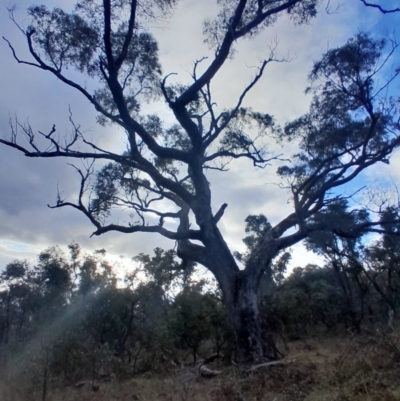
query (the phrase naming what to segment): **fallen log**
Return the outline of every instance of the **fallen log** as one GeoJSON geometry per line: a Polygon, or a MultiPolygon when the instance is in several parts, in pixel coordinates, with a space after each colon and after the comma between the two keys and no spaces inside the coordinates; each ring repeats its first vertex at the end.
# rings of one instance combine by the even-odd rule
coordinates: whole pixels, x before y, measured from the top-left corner
{"type": "Polygon", "coordinates": [[[210,369],[206,366],[205,365],[201,365],[199,369],[200,374],[205,378],[209,378],[214,377],[222,373],[222,371],[214,370],[210,369]]]}
{"type": "Polygon", "coordinates": [[[275,361],[263,363],[261,364],[255,365],[248,369],[247,372],[252,372],[262,368],[264,368],[281,365],[287,365],[293,363],[293,361],[289,360],[278,360],[280,361],[275,361]]]}

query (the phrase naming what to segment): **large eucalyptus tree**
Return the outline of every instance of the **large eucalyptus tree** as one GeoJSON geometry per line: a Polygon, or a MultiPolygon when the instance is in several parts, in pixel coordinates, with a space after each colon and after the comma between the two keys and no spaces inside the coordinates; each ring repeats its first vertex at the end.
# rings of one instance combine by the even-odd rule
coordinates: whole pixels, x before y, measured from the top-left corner
{"type": "Polygon", "coordinates": [[[175,0],[84,0],[78,2],[71,14],[57,8],[51,11],[44,6],[34,6],[29,9],[31,24],[25,31],[17,25],[25,36],[32,60],[21,60],[12,44],[7,42],[17,62],[47,71],[85,97],[99,113],[99,123],[121,126],[126,133],[127,150],[119,155],[88,141],[76,124],[72,137],[56,140],[55,127],[47,133],[36,132],[28,125],[20,125],[27,137],[21,141],[13,129],[10,139],[0,139],[1,143],[32,157],[62,157],[106,161],[97,172],[90,163],[87,170],[77,168],[81,181],[77,202],[58,198],[55,208],[70,206],[85,214],[95,227],[94,236],[113,231],[127,234],[140,233],[156,233],[177,242],[177,254],[182,260],[181,269],[194,261],[206,267],[215,277],[224,295],[224,300],[235,336],[240,362],[252,362],[278,358],[279,354],[270,336],[261,334],[257,302],[257,289],[261,278],[279,252],[305,239],[312,233],[329,230],[341,236],[356,236],[369,230],[378,230],[378,222],[371,221],[366,214],[352,226],[342,226],[329,217],[328,206],[342,199],[338,187],[347,184],[367,168],[379,162],[387,162],[392,152],[400,143],[397,104],[387,95],[389,83],[400,73],[398,69],[379,87],[376,79],[398,46],[395,41],[375,40],[362,32],[339,48],[329,50],[314,66],[310,76],[313,98],[309,113],[280,129],[269,114],[243,107],[243,100],[261,78],[267,65],[275,60],[273,52],[260,64],[257,73],[238,98],[232,108],[221,111],[213,100],[211,86],[216,75],[223,74],[237,42],[268,28],[283,14],[296,23],[307,23],[317,15],[318,0],[218,0],[219,14],[204,23],[205,38],[215,51],[212,60],[201,60],[208,65],[200,72],[196,61],[190,85],[173,85],[161,72],[157,43],[149,30],[147,21],[172,11],[175,0]],[[276,225],[264,224],[245,260],[245,269],[240,268],[218,227],[227,203],[212,211],[210,185],[206,176],[207,169],[220,168],[229,160],[247,158],[256,168],[266,166],[270,161],[259,142],[260,137],[268,146],[268,141],[292,142],[299,146],[290,163],[278,167],[277,176],[291,195],[293,211],[276,225]],[[176,123],[165,127],[160,116],[146,113],[146,102],[161,98],[165,100],[176,123]],[[72,78],[71,69],[95,80],[98,89],[91,91],[72,78]],[[123,225],[112,217],[117,207],[130,209],[130,221],[123,225]],[[328,218],[315,219],[317,213],[328,218]]]}

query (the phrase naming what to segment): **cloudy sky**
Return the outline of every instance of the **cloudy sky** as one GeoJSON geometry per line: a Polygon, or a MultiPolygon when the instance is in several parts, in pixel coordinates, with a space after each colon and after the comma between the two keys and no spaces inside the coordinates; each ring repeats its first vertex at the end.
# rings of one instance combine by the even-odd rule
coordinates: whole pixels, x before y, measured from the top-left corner
{"type": "MultiPolygon", "coordinates": [[[[262,80],[246,99],[245,106],[274,115],[278,123],[284,123],[307,112],[309,98],[304,95],[307,75],[313,63],[329,48],[339,46],[358,31],[372,32],[376,36],[386,36],[393,33],[400,20],[400,14],[383,15],[374,9],[367,9],[357,0],[346,0],[339,3],[331,0],[328,14],[322,6],[319,17],[306,26],[295,26],[284,17],[252,41],[244,40],[237,45],[235,59],[228,61],[219,73],[213,86],[215,101],[222,107],[233,106],[237,97],[255,74],[255,66],[268,55],[270,43],[278,43],[277,56],[290,61],[268,65],[262,80]]],[[[129,258],[140,252],[150,253],[157,245],[168,249],[175,244],[157,235],[145,234],[127,235],[116,233],[90,238],[93,228],[90,222],[77,211],[66,208],[51,210],[46,206],[55,202],[58,187],[64,197],[74,202],[79,184],[79,178],[66,159],[52,160],[29,159],[11,149],[0,145],[0,269],[15,258],[33,258],[42,250],[51,245],[64,245],[76,241],[89,251],[105,247],[112,255],[124,255],[129,258]]],[[[75,120],[90,139],[115,151],[122,151],[125,147],[124,134],[116,129],[103,129],[96,124],[94,111],[84,98],[45,72],[15,62],[6,42],[0,41],[0,136],[6,137],[10,134],[9,121],[17,116],[20,121],[28,120],[35,129],[47,132],[56,124],[59,133],[70,133],[68,120],[70,107],[75,120]]],[[[231,163],[229,172],[209,174],[213,195],[213,206],[216,211],[224,201],[229,205],[220,224],[231,250],[243,250],[244,220],[247,215],[263,213],[275,224],[291,210],[287,194],[276,185],[275,166],[256,172],[249,162],[231,163]]],[[[179,73],[173,80],[187,82],[195,60],[211,54],[202,37],[202,21],[215,12],[214,0],[181,0],[172,18],[151,28],[159,43],[160,55],[164,75],[172,72],[179,73]]],[[[400,153],[395,153],[389,166],[380,165],[369,170],[358,184],[373,187],[400,181],[400,153]]],[[[23,36],[9,19],[7,11],[4,7],[0,12],[0,34],[12,42],[21,58],[29,59],[23,36]]],[[[22,26],[28,26],[25,9],[31,4],[31,0],[16,1],[15,16],[22,26]]],[[[304,265],[315,258],[296,245],[293,255],[293,265],[304,265]]],[[[146,106],[148,112],[158,112],[167,123],[174,122],[171,113],[160,104],[146,106]]],[[[70,10],[74,2],[67,0],[49,0],[41,2],[51,8],[56,6],[70,10]]],[[[271,152],[291,154],[291,149],[280,149],[273,142],[270,146],[271,152]]],[[[376,1],[389,7],[398,1],[376,1]]],[[[398,93],[400,88],[397,81],[392,90],[398,93]]]]}

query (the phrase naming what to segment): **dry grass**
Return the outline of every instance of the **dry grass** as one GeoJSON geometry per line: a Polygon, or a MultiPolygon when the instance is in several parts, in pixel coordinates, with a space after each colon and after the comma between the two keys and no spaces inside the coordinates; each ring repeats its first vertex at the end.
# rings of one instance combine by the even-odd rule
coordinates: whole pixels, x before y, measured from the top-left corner
{"type": "MultiPolygon", "coordinates": [[[[288,358],[295,361],[290,365],[267,368],[250,373],[243,369],[231,366],[213,366],[223,370],[223,374],[211,379],[201,378],[196,369],[187,368],[169,372],[164,375],[142,375],[126,381],[114,381],[98,383],[99,387],[93,390],[89,381],[80,388],[52,383],[45,401],[126,401],[130,400],[147,401],[159,400],[168,401],[310,401],[393,401],[400,400],[400,336],[375,333],[371,335],[290,342],[288,349],[288,358]]],[[[8,399],[15,401],[41,400],[40,386],[36,385],[36,390],[20,386],[8,388],[8,399]]],[[[2,395],[0,390],[0,398],[6,400],[2,395]]]]}

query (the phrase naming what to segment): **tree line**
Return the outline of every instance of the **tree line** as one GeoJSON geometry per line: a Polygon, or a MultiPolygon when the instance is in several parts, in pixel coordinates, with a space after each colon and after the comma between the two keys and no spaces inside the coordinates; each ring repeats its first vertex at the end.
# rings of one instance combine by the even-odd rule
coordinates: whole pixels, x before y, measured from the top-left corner
{"type": "MultiPolygon", "coordinates": [[[[223,294],[215,281],[208,277],[192,263],[182,269],[174,251],[156,248],[152,255],[140,254],[133,258],[132,265],[123,276],[117,275],[118,269],[108,261],[104,249],[86,255],[77,243],[68,245],[69,255],[64,254],[59,247],[51,247],[40,253],[35,264],[20,259],[9,263],[1,273],[0,292],[0,355],[3,373],[2,378],[12,383],[23,377],[36,391],[43,392],[50,382],[56,381],[71,385],[83,379],[93,382],[112,378],[125,379],[148,371],[165,372],[187,365],[192,365],[213,355],[229,363],[237,358],[236,344],[223,301],[223,294]]],[[[400,227],[384,225],[386,233],[368,244],[360,240],[344,240],[329,233],[310,240],[306,246],[325,257],[325,265],[309,265],[287,272],[290,253],[283,253],[273,262],[261,281],[258,295],[262,336],[272,336],[280,355],[285,355],[285,344],[289,341],[324,335],[341,335],[379,328],[390,329],[394,326],[400,301],[400,227]]],[[[248,247],[248,255],[237,255],[238,259],[248,257],[257,238],[269,224],[263,215],[247,217],[247,236],[244,240],[248,247]]],[[[397,213],[392,209],[386,213],[397,213]]]]}

